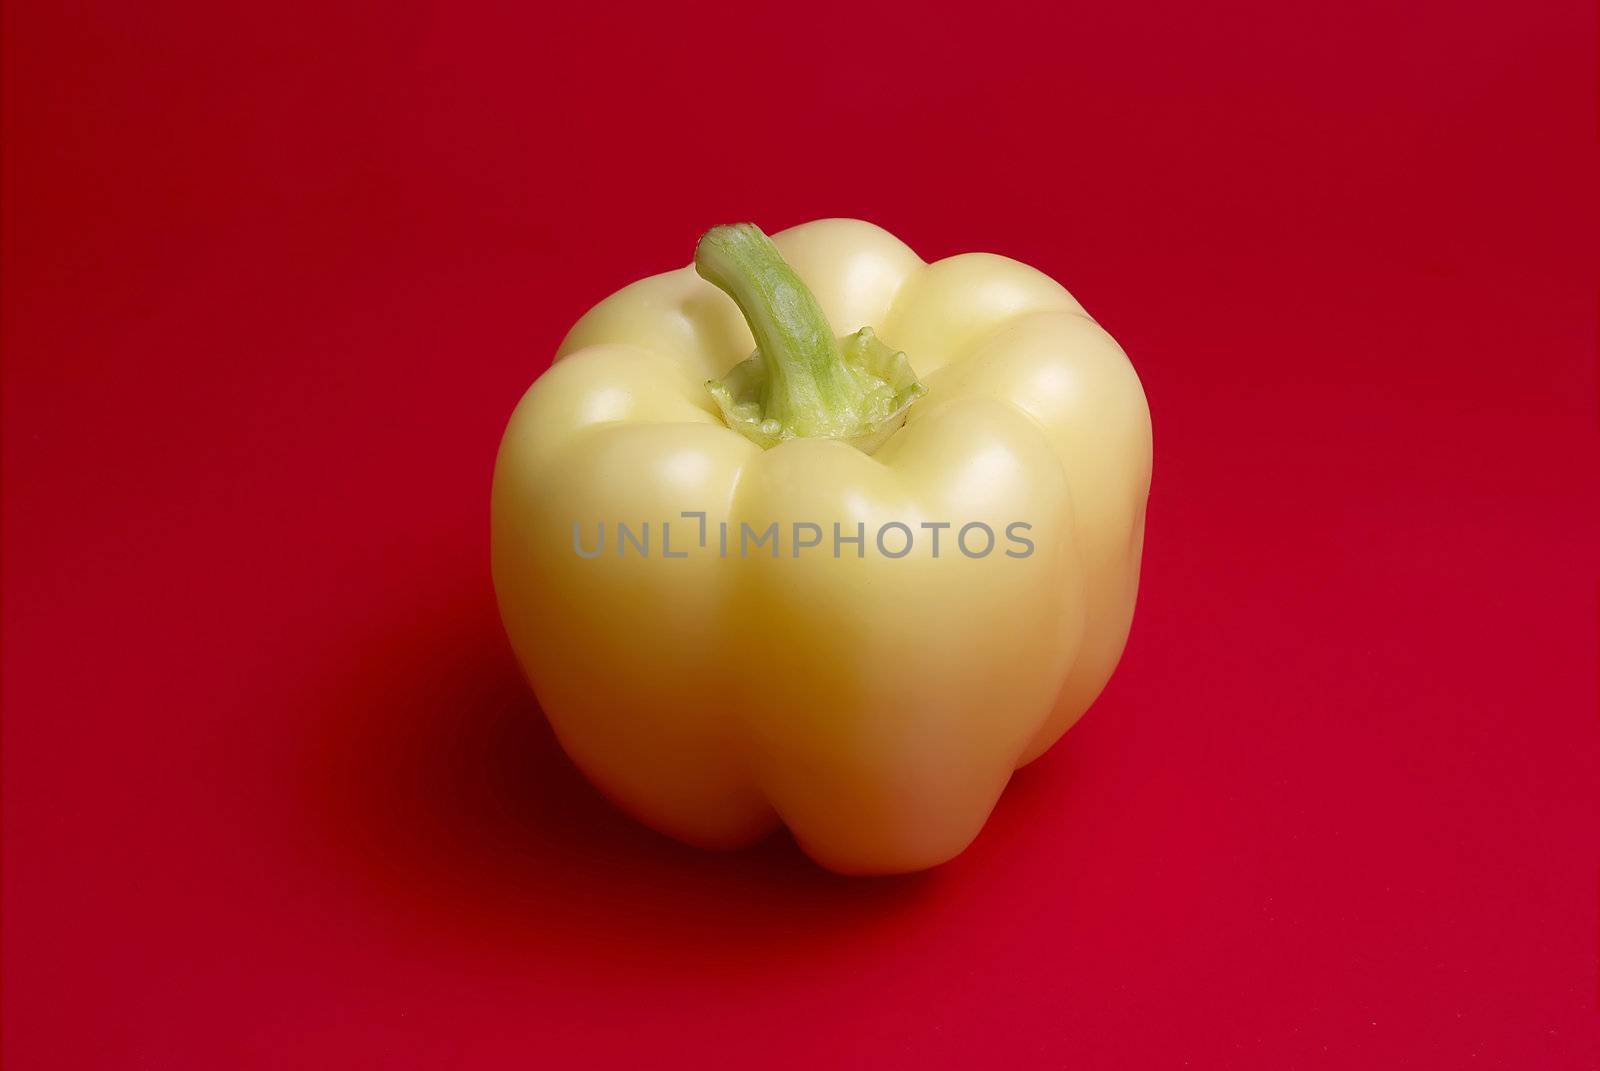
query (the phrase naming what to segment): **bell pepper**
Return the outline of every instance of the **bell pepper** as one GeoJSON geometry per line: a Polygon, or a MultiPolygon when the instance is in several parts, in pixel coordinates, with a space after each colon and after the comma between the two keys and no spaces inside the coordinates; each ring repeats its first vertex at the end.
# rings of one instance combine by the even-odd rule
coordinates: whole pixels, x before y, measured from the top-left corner
{"type": "Polygon", "coordinates": [[[1100,694],[1122,653],[1135,605],[1151,462],[1151,428],[1143,388],[1124,352],[1060,284],[1015,260],[978,252],[927,263],[885,230],[861,221],[830,218],[767,237],[750,224],[714,228],[700,240],[693,265],[640,280],[605,299],[580,319],[512,414],[495,465],[491,512],[492,576],[508,638],[559,741],[578,767],[620,807],[661,832],[708,849],[750,845],[785,824],[804,852],[843,873],[895,873],[934,866],[960,853],[980,831],[1013,771],[1046,751],[1100,694]]]}

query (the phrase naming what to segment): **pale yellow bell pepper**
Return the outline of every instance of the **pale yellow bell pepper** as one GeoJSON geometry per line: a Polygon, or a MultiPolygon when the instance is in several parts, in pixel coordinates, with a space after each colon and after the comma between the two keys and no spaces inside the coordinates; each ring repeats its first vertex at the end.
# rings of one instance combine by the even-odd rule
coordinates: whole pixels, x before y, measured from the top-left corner
{"type": "Polygon", "coordinates": [[[605,299],[579,321],[513,413],[497,460],[492,499],[492,575],[509,639],[563,748],[603,793],[646,824],[695,845],[722,849],[753,843],[785,823],[806,853],[841,873],[888,873],[931,867],[960,853],[977,835],[1013,771],[1045,752],[1100,694],[1123,651],[1135,603],[1151,462],[1151,424],[1141,384],[1124,353],[1060,284],[1004,256],[970,253],[927,264],[891,234],[865,222],[837,219],[804,224],[767,239],[748,224],[709,232],[692,266],[646,278],[605,299]]]}

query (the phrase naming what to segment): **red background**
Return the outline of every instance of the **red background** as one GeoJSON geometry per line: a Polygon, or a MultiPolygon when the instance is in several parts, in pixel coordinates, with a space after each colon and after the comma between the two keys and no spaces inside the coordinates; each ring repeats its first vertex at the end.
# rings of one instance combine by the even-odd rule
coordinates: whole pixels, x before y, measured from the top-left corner
{"type": "Polygon", "coordinates": [[[33,1],[7,4],[4,29],[4,1054],[9,1068],[501,1067],[557,1062],[766,1066],[942,1065],[1591,1068],[1600,1057],[1600,720],[1597,716],[1596,29],[1593,4],[1292,3],[925,6],[617,7],[137,4],[33,1]],[[1146,381],[1157,439],[1144,588],[1127,657],[1099,705],[1047,758],[1018,776],[977,844],[939,872],[889,881],[840,880],[811,867],[786,840],[723,857],[678,847],[620,818],[571,770],[544,727],[500,633],[486,566],[489,470],[505,416],[578,314],[626,281],[683,263],[706,225],[749,217],[772,230],[826,214],[874,219],[930,258],[981,248],[1026,260],[1064,281],[1123,343],[1146,381]]]}

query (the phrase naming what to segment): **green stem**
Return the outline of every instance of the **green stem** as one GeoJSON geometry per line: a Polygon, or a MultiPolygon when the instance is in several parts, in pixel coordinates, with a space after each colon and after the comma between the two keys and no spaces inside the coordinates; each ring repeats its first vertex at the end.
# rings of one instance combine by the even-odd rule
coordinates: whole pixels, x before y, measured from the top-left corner
{"type": "Polygon", "coordinates": [[[701,238],[694,253],[697,273],[733,298],[748,323],[764,366],[765,381],[759,394],[763,421],[775,421],[793,437],[834,436],[859,422],[860,388],[844,361],[841,348],[815,296],[782,257],[769,238],[752,223],[714,227],[701,238]]]}

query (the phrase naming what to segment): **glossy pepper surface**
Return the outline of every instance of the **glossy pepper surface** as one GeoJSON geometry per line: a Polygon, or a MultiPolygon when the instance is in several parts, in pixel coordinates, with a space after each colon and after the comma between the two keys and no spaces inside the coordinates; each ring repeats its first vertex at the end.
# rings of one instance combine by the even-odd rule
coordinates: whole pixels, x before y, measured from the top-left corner
{"type": "Polygon", "coordinates": [[[701,847],[751,844],[784,823],[817,862],[848,874],[920,870],[955,856],[975,838],[1013,771],[1046,751],[1097,697],[1121,656],[1134,611],[1151,463],[1151,428],[1144,393],[1128,358],[1064,288],[1040,272],[1002,256],[974,252],[927,264],[892,235],[869,223],[833,218],[766,236],[750,225],[716,228],[701,240],[694,265],[644,279],[605,299],[579,321],[513,413],[497,458],[492,497],[492,566],[499,607],[513,647],[561,744],[586,775],[621,807],[658,830],[701,847]]]}

